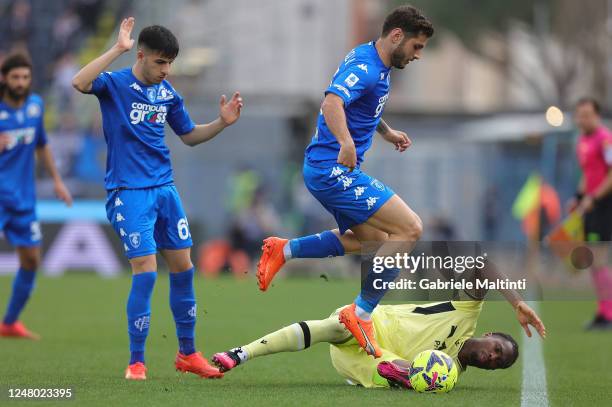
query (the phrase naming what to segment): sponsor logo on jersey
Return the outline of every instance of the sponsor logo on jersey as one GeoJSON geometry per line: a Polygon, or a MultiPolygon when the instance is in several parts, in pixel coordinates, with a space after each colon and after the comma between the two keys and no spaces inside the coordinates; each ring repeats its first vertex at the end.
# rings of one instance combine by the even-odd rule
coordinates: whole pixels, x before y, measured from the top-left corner
{"type": "Polygon", "coordinates": [[[132,124],[136,125],[142,122],[146,122],[156,124],[161,124],[163,125],[166,121],[167,110],[167,106],[161,105],[152,105],[141,103],[135,102],[131,105],[132,109],[129,115],[132,124]]]}
{"type": "Polygon", "coordinates": [[[353,73],[351,73],[345,80],[345,85],[346,83],[348,87],[353,87],[360,79],[358,76],[353,73]]]}
{"type": "Polygon", "coordinates": [[[376,203],[378,201],[379,197],[368,197],[366,201],[366,202],[368,209],[368,210],[372,208],[376,203]]]}
{"type": "Polygon", "coordinates": [[[129,87],[141,93],[143,93],[143,91],[140,85],[135,82],[129,86],[129,87]]]}
{"type": "Polygon", "coordinates": [[[150,317],[148,316],[145,316],[138,318],[134,323],[135,328],[142,332],[144,329],[148,329],[150,324],[150,317]]]}
{"type": "Polygon", "coordinates": [[[361,69],[363,71],[367,73],[368,73],[368,68],[366,64],[360,64],[356,66],[361,69]]]}
{"type": "Polygon", "coordinates": [[[348,60],[354,59],[355,53],[356,55],[356,50],[354,49],[348,53],[344,59],[345,63],[347,63],[350,61],[348,60]]]}
{"type": "Polygon", "coordinates": [[[355,200],[356,200],[364,193],[367,188],[368,187],[364,187],[361,186],[357,187],[356,187],[354,191],[355,193],[355,200]]]}
{"type": "Polygon", "coordinates": [[[342,176],[338,177],[338,182],[342,182],[343,186],[343,190],[346,190],[352,184],[354,180],[351,178],[345,175],[340,175],[342,176]]]}
{"type": "Polygon", "coordinates": [[[335,165],[332,169],[332,170],[329,177],[336,177],[343,174],[344,172],[340,167],[336,166],[335,165]]]}
{"type": "Polygon", "coordinates": [[[8,142],[6,146],[6,150],[10,150],[20,144],[26,145],[31,144],[34,140],[36,132],[36,127],[27,127],[23,128],[3,131],[2,133],[8,138],[8,142]]]}
{"type": "Polygon", "coordinates": [[[344,86],[337,84],[332,85],[337,89],[344,93],[349,99],[350,97],[350,93],[347,88],[344,87],[344,86]]]}

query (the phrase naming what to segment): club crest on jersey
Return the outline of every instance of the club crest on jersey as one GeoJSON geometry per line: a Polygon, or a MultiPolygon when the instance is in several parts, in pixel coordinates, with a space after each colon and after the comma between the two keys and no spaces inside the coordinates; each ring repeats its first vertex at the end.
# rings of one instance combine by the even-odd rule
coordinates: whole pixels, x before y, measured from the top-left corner
{"type": "Polygon", "coordinates": [[[384,191],[385,187],[384,184],[376,179],[373,179],[370,184],[375,188],[380,191],[384,191]]]}
{"type": "Polygon", "coordinates": [[[146,93],[148,100],[152,103],[153,103],[157,100],[156,99],[157,94],[155,89],[153,88],[147,88],[146,93]]]}
{"type": "Polygon", "coordinates": [[[26,116],[29,118],[36,118],[40,116],[41,114],[41,110],[40,106],[34,103],[30,104],[29,104],[26,110],[26,116]]]}
{"type": "Polygon", "coordinates": [[[141,236],[139,232],[129,233],[129,240],[132,246],[132,247],[137,248],[140,246],[141,240],[141,236]]]}

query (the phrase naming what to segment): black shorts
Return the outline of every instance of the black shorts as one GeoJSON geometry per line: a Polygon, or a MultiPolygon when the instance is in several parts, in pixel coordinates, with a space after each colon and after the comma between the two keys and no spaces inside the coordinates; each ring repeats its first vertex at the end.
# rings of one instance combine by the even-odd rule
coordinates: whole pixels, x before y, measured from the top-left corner
{"type": "Polygon", "coordinates": [[[612,240],[612,196],[609,196],[596,203],[594,208],[584,216],[585,230],[585,239],[591,242],[608,241],[612,240]]]}

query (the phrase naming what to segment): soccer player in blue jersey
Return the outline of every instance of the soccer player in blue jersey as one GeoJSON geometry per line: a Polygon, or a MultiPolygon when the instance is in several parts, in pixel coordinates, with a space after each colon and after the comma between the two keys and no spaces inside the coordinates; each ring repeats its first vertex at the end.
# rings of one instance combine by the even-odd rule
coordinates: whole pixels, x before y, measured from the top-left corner
{"type": "Polygon", "coordinates": [[[36,271],[40,264],[40,251],[41,233],[35,210],[35,155],[53,179],[55,194],[69,206],[72,202],[72,198],[56,169],[43,124],[44,104],[40,96],[31,93],[32,73],[32,66],[29,58],[22,54],[14,54],[7,57],[1,66],[2,80],[0,84],[0,229],[12,245],[16,247],[19,260],[19,268],[13,282],[12,293],[3,319],[0,325],[0,337],[9,337],[39,339],[38,335],[29,331],[18,319],[29,298],[34,287],[36,271]]]}
{"type": "Polygon", "coordinates": [[[191,239],[187,219],[173,181],[169,150],[164,142],[164,126],[166,121],[186,145],[194,146],[212,139],[225,128],[238,120],[244,102],[237,91],[228,102],[221,96],[219,117],[209,124],[195,125],[183,104],[183,99],[166,79],[179,50],[178,41],[168,29],[157,25],[144,28],[138,36],[136,61],[133,66],[111,72],[103,72],[115,59],[132,48],[134,43],[131,34],[135,20],[131,17],[122,21],[116,45],[83,68],[73,79],[73,86],[80,92],[94,94],[98,98],[102,113],[104,134],[108,147],[107,170],[105,182],[107,191],[107,216],[123,244],[132,269],[132,286],[127,303],[127,317],[131,356],[125,379],[146,380],[144,350],[150,322],[150,300],[156,278],[156,252],[160,252],[170,268],[170,305],[175,321],[179,347],[175,362],[175,369],[208,378],[222,377],[222,373],[207,363],[200,352],[195,351],[194,337],[196,317],[196,301],[193,288],[194,268],[190,258],[191,239]]]}
{"type": "MultiPolygon", "coordinates": [[[[409,251],[422,234],[422,222],[415,212],[385,184],[361,171],[360,166],[376,131],[400,152],[405,151],[412,143],[405,133],[391,128],[381,119],[390,88],[390,73],[392,68],[402,69],[411,62],[419,59],[428,40],[433,34],[432,23],[412,6],[400,6],[386,17],[380,38],[350,51],[334,75],[331,83],[326,90],[314,137],[306,150],[303,174],[306,186],[314,196],[335,218],[339,228],[314,235],[289,240],[273,237],[264,240],[263,252],[258,267],[257,275],[260,289],[265,291],[275,275],[287,260],[294,258],[322,258],[361,252],[363,242],[386,242],[376,255],[391,255],[400,251],[409,251]]],[[[386,291],[376,289],[372,283],[374,275],[371,270],[354,302],[340,312],[339,319],[369,354],[379,358],[381,351],[375,340],[370,315],[386,291]]],[[[395,280],[398,269],[387,269],[378,277],[388,281],[395,280]]]]}

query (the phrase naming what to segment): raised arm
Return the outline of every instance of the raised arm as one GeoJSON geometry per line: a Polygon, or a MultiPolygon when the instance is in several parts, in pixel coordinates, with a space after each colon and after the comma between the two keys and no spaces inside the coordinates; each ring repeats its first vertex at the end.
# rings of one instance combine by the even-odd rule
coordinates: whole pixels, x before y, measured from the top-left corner
{"type": "Polygon", "coordinates": [[[73,87],[80,92],[88,94],[91,90],[93,81],[113,62],[122,54],[130,50],[134,43],[134,39],[131,39],[131,34],[135,21],[133,16],[123,20],[120,26],[117,42],[106,52],[83,67],[73,78],[72,83],[73,87]]]}

